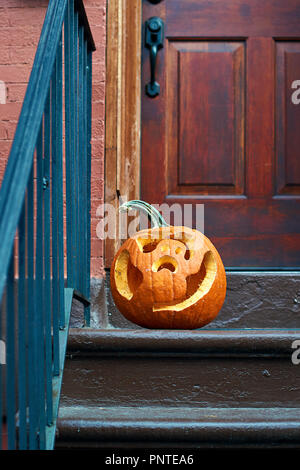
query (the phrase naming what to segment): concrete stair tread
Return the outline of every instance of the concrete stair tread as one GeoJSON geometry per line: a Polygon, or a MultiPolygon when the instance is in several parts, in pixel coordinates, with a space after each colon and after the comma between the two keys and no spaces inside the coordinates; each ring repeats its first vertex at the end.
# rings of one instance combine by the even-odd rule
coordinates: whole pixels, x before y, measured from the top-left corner
{"type": "Polygon", "coordinates": [[[80,328],[69,330],[68,352],[72,354],[78,352],[82,355],[86,353],[96,355],[106,353],[157,353],[174,353],[227,354],[243,353],[252,355],[261,354],[291,354],[291,342],[300,338],[300,329],[250,329],[182,330],[112,329],[99,329],[80,328]]]}
{"type": "Polygon", "coordinates": [[[127,330],[103,330],[79,329],[70,331],[66,364],[64,374],[61,406],[77,405],[97,406],[101,398],[101,406],[157,406],[226,407],[300,407],[300,369],[291,362],[293,340],[300,338],[300,330],[217,330],[213,331],[127,330]]]}
{"type": "Polygon", "coordinates": [[[203,423],[228,422],[237,424],[245,422],[245,420],[249,423],[274,423],[288,422],[300,424],[300,408],[282,408],[278,407],[274,408],[244,408],[240,407],[232,408],[204,407],[206,408],[194,407],[154,406],[138,406],[134,407],[130,406],[101,407],[93,406],[62,406],[59,410],[59,419],[61,422],[65,420],[99,421],[108,422],[133,422],[140,420],[146,423],[160,423],[164,421],[181,422],[192,423],[196,422],[203,423]]]}
{"type": "Polygon", "coordinates": [[[206,447],[256,445],[273,446],[285,444],[291,446],[300,444],[300,408],[204,408],[182,407],[97,407],[71,406],[60,408],[58,426],[57,447],[62,446],[67,443],[71,447],[78,446],[98,447],[130,445],[134,446],[151,444],[150,446],[166,447],[175,445],[179,447],[192,446],[206,447]]]}

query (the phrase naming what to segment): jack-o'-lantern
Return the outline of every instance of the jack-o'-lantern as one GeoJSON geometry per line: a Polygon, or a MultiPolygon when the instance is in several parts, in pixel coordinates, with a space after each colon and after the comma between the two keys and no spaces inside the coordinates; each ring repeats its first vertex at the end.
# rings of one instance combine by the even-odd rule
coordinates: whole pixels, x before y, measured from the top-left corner
{"type": "Polygon", "coordinates": [[[168,226],[158,211],[150,205],[142,201],[131,201],[121,205],[120,210],[128,210],[133,208],[145,211],[152,220],[152,228],[139,231],[133,236],[126,240],[117,253],[113,261],[111,269],[111,290],[114,301],[119,310],[128,320],[146,328],[169,329],[193,329],[202,327],[210,322],[215,318],[222,306],[226,295],[226,279],[224,267],[221,258],[213,244],[201,232],[187,227],[175,226],[168,226]]]}

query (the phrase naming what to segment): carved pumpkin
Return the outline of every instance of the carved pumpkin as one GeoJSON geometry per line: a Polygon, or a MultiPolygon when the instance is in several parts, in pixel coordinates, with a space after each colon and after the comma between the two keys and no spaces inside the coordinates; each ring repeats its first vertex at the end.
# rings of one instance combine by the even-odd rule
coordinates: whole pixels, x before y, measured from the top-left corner
{"type": "Polygon", "coordinates": [[[130,321],[147,328],[184,329],[193,329],[202,327],[210,322],[215,318],[222,306],[226,295],[226,278],[223,263],[216,249],[210,241],[200,232],[187,227],[175,227],[167,225],[157,210],[148,204],[141,201],[131,201],[120,206],[120,210],[127,210],[131,208],[136,208],[146,211],[152,220],[153,228],[139,231],[125,242],[117,252],[111,267],[111,290],[116,305],[122,314],[130,321]]]}

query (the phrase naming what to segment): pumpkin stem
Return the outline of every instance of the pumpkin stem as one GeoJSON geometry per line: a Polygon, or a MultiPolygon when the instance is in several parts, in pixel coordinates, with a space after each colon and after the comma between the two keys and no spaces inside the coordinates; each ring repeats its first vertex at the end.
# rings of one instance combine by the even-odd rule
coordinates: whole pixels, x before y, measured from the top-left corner
{"type": "Polygon", "coordinates": [[[127,211],[131,209],[136,209],[146,213],[149,218],[151,222],[151,226],[154,228],[157,228],[165,226],[169,226],[164,219],[157,209],[152,206],[148,203],[140,200],[132,200],[122,204],[119,208],[119,211],[127,211]]]}

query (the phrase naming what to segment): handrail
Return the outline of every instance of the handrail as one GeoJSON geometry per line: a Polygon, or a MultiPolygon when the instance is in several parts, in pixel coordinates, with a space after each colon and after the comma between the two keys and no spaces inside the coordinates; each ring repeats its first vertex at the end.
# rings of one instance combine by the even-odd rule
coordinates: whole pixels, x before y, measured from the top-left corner
{"type": "MultiPolygon", "coordinates": [[[[0,368],[0,416],[6,416],[9,449],[53,449],[70,313],[73,294],[84,300],[85,324],[89,326],[90,228],[91,103],[92,53],[95,47],[82,0],[50,0],[44,22],[23,104],[0,191],[0,295],[1,305],[0,328],[0,340],[6,343],[6,363],[4,372],[6,397],[2,393],[2,372],[0,368]],[[67,280],[64,275],[65,269],[64,242],[66,237],[67,280]],[[63,165],[65,165],[65,183],[63,177],[63,165]]],[[[2,427],[0,422],[0,450],[2,427]]]]}

